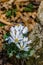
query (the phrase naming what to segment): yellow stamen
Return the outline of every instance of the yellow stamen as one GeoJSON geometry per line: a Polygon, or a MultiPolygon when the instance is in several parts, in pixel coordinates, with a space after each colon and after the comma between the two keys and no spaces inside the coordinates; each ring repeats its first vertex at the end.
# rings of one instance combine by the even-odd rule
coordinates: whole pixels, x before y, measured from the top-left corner
{"type": "Polygon", "coordinates": [[[20,24],[17,24],[17,26],[20,26],[20,24]]]}
{"type": "Polygon", "coordinates": [[[17,39],[16,37],[15,42],[18,42],[18,38],[17,39]]]}

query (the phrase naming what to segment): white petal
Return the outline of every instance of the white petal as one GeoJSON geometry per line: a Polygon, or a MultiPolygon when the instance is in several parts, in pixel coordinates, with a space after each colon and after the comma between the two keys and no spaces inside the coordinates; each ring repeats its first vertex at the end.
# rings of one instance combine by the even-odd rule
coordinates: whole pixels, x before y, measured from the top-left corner
{"type": "Polygon", "coordinates": [[[23,30],[23,34],[26,34],[28,32],[28,28],[26,26],[23,30]]]}
{"type": "Polygon", "coordinates": [[[30,48],[30,46],[27,46],[28,42],[24,42],[24,49],[26,47],[30,48]]]}
{"type": "Polygon", "coordinates": [[[15,26],[16,31],[19,31],[17,30],[21,31],[22,30],[24,26],[23,27],[20,23],[19,25],[15,26]]]}
{"type": "Polygon", "coordinates": [[[16,38],[19,38],[19,31],[17,31],[16,34],[16,38]]]}
{"type": "Polygon", "coordinates": [[[21,40],[20,46],[22,47],[23,46],[23,42],[21,40]]]}
{"type": "Polygon", "coordinates": [[[25,47],[24,50],[24,51],[28,51],[29,49],[29,47],[25,47]]]}
{"type": "Polygon", "coordinates": [[[4,40],[6,41],[10,40],[9,39],[9,37],[4,40]]]}
{"type": "Polygon", "coordinates": [[[15,27],[11,27],[10,30],[12,33],[13,33],[15,29],[13,28],[15,27]]]}
{"type": "Polygon", "coordinates": [[[18,31],[19,30],[19,26],[15,26],[15,30],[18,31]]]}
{"type": "Polygon", "coordinates": [[[27,45],[27,44],[25,41],[24,45],[24,49],[27,45]]]}
{"type": "Polygon", "coordinates": [[[16,46],[20,49],[20,45],[17,43],[16,42],[16,46]]]}
{"type": "Polygon", "coordinates": [[[14,27],[11,27],[10,30],[10,34],[12,37],[13,39],[15,36],[15,31],[14,27]]]}
{"type": "Polygon", "coordinates": [[[9,38],[13,43],[14,41],[10,36],[9,38]]]}
{"type": "Polygon", "coordinates": [[[23,41],[26,42],[28,41],[28,37],[24,37],[23,41]]]}
{"type": "Polygon", "coordinates": [[[23,36],[24,35],[20,34],[18,40],[19,38],[19,41],[23,40],[23,36]]]}
{"type": "Polygon", "coordinates": [[[26,47],[28,43],[29,44],[32,43],[31,40],[30,41],[24,42],[24,47],[26,47]]]}
{"type": "Polygon", "coordinates": [[[15,34],[14,34],[10,32],[10,34],[14,41],[15,37],[15,34]]]}
{"type": "Polygon", "coordinates": [[[19,28],[21,33],[22,29],[23,31],[24,26],[20,25],[19,28]]]}
{"type": "Polygon", "coordinates": [[[18,25],[19,31],[22,25],[21,24],[19,26],[18,25]]]}
{"type": "Polygon", "coordinates": [[[8,41],[9,45],[10,43],[14,42],[14,41],[10,36],[8,41]]]}
{"type": "Polygon", "coordinates": [[[29,44],[33,42],[31,40],[26,43],[29,44]]]}

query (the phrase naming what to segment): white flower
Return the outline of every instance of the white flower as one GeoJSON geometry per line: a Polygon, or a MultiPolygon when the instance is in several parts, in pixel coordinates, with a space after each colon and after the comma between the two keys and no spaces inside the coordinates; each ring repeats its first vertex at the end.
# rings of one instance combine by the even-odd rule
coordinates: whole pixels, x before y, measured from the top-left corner
{"type": "Polygon", "coordinates": [[[8,40],[8,43],[12,43],[11,42],[15,43],[17,47],[21,50],[28,51],[30,47],[29,44],[31,43],[31,39],[30,41],[28,41],[28,37],[23,36],[23,34],[27,34],[28,30],[28,28],[20,24],[18,25],[17,25],[13,27],[10,28],[10,37],[9,37],[5,40],[8,40]]]}
{"type": "Polygon", "coordinates": [[[30,47],[30,46],[27,45],[31,43],[31,39],[30,41],[26,42],[25,43],[21,41],[19,45],[18,43],[16,44],[19,49],[21,50],[28,51],[30,47]]]}

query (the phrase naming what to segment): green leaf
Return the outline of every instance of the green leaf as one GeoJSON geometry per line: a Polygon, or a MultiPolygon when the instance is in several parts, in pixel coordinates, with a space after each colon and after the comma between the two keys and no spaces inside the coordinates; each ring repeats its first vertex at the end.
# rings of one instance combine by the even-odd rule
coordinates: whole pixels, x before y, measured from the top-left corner
{"type": "Polygon", "coordinates": [[[10,35],[10,33],[5,33],[7,34],[4,34],[3,38],[5,39],[9,37],[10,35]]]}
{"type": "Polygon", "coordinates": [[[0,27],[6,25],[4,24],[0,22],[0,27]]]}
{"type": "Polygon", "coordinates": [[[8,38],[8,37],[5,33],[3,38],[5,39],[8,38]]]}
{"type": "Polygon", "coordinates": [[[9,9],[6,13],[7,18],[8,17],[11,17],[12,13],[11,9],[10,11],[9,9]]]}
{"type": "Polygon", "coordinates": [[[22,58],[27,58],[29,55],[29,51],[21,51],[19,55],[21,59],[22,58]]]}
{"type": "Polygon", "coordinates": [[[32,12],[34,8],[33,5],[34,4],[28,4],[27,7],[24,8],[23,11],[28,12],[32,12]]]}
{"type": "Polygon", "coordinates": [[[16,12],[17,10],[18,9],[13,9],[12,12],[16,12]]]}
{"type": "Polygon", "coordinates": [[[26,7],[26,9],[25,7],[23,11],[26,12],[32,12],[32,10],[31,9],[26,7]]]}
{"type": "Polygon", "coordinates": [[[4,47],[7,52],[7,54],[10,58],[12,55],[15,55],[19,53],[19,50],[15,44],[16,43],[12,43],[10,44],[5,44],[5,46],[4,47]]]}
{"type": "Polygon", "coordinates": [[[33,3],[32,5],[31,3],[27,5],[27,7],[33,9],[34,8],[33,3]]]}
{"type": "Polygon", "coordinates": [[[12,12],[12,13],[14,16],[15,18],[16,14],[17,9],[13,9],[12,12]]]}
{"type": "Polygon", "coordinates": [[[18,54],[17,53],[16,58],[20,59],[20,54],[18,54]]]}
{"type": "Polygon", "coordinates": [[[5,34],[8,36],[10,36],[10,33],[8,32],[5,34]]]}
{"type": "Polygon", "coordinates": [[[9,57],[12,57],[13,56],[13,52],[12,51],[8,51],[7,49],[7,53],[9,57]]]}

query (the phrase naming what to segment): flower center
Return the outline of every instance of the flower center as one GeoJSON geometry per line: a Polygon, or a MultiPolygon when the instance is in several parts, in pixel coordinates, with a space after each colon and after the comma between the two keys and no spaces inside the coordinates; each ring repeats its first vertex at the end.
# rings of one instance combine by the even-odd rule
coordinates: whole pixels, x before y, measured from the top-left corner
{"type": "Polygon", "coordinates": [[[20,26],[20,24],[17,24],[17,26],[20,26]]]}
{"type": "Polygon", "coordinates": [[[15,42],[18,42],[19,41],[17,37],[15,40],[15,42]]]}

